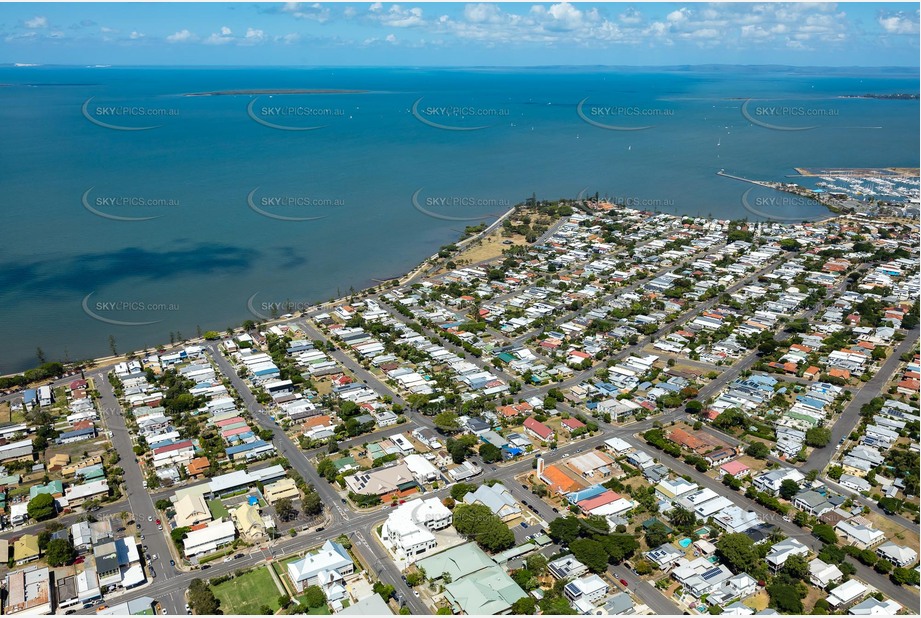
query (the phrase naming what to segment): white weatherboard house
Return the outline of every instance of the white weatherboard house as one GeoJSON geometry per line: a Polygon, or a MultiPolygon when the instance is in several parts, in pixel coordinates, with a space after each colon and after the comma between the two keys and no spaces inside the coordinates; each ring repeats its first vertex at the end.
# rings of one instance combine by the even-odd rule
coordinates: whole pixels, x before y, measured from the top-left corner
{"type": "Polygon", "coordinates": [[[346,549],[341,545],[332,541],[326,541],[318,552],[305,556],[302,560],[294,562],[288,564],[288,575],[298,592],[303,592],[305,588],[314,585],[321,587],[326,595],[328,600],[333,601],[343,598],[346,593],[343,579],[354,572],[354,564],[346,549]]]}
{"type": "Polygon", "coordinates": [[[381,539],[400,557],[414,563],[418,556],[436,547],[437,541],[432,531],[448,527],[452,521],[452,512],[436,498],[424,500],[414,500],[407,502],[391,512],[381,529],[381,539]]]}

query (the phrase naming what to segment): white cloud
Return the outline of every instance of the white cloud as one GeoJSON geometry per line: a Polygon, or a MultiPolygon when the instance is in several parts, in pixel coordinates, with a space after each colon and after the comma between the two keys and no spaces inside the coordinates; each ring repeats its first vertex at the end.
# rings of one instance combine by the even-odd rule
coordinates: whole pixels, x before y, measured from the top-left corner
{"type": "Polygon", "coordinates": [[[397,37],[393,34],[388,34],[385,39],[388,43],[393,43],[397,42],[397,37]]]}
{"type": "Polygon", "coordinates": [[[188,42],[192,41],[196,39],[195,35],[187,29],[184,29],[166,37],[166,40],[171,43],[188,42]]]}
{"type": "Polygon", "coordinates": [[[380,23],[388,27],[395,27],[399,28],[420,26],[426,23],[422,17],[423,11],[420,7],[415,7],[406,9],[398,4],[394,4],[390,8],[388,12],[379,17],[380,23]]]}
{"type": "Polygon", "coordinates": [[[264,31],[260,29],[256,29],[249,27],[251,28],[247,28],[246,32],[243,38],[239,43],[241,45],[253,45],[261,43],[266,39],[264,31]]]}
{"type": "Polygon", "coordinates": [[[899,13],[894,15],[884,16],[879,16],[878,23],[886,33],[893,34],[919,34],[919,19],[917,13],[914,17],[899,13]]]}
{"type": "Polygon", "coordinates": [[[145,34],[141,33],[137,31],[132,31],[129,36],[129,38],[133,40],[137,40],[145,37],[145,34]]]}
{"type": "Polygon", "coordinates": [[[618,16],[621,23],[630,25],[637,24],[642,22],[642,16],[634,7],[629,7],[626,11],[618,16]]]}
{"type": "Polygon", "coordinates": [[[37,16],[24,22],[25,27],[32,29],[37,29],[46,28],[48,24],[46,17],[42,16],[37,16]]]}
{"type": "Polygon", "coordinates": [[[329,20],[331,14],[330,9],[316,2],[312,3],[288,2],[282,6],[281,11],[299,19],[311,20],[323,23],[329,20]]]}
{"type": "Polygon", "coordinates": [[[383,4],[380,2],[375,2],[369,6],[369,11],[375,13],[380,12],[383,8],[383,4]]]}
{"type": "Polygon", "coordinates": [[[204,44],[215,45],[220,45],[232,42],[234,39],[232,31],[228,26],[222,26],[219,33],[212,33],[208,38],[204,40],[204,44]]]}

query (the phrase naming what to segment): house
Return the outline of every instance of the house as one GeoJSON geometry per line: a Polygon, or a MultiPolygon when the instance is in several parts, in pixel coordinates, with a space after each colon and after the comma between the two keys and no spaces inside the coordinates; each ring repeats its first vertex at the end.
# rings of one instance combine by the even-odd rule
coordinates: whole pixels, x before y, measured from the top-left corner
{"type": "Polygon", "coordinates": [[[339,543],[327,540],[316,553],[309,554],[299,561],[288,563],[287,567],[290,580],[298,592],[303,592],[307,587],[316,585],[321,587],[329,600],[335,600],[340,588],[344,597],[344,579],[354,572],[354,564],[346,549],[339,543]]]}
{"type": "Polygon", "coordinates": [[[871,597],[853,606],[848,610],[848,614],[853,615],[896,615],[903,609],[902,605],[890,599],[881,601],[875,598],[871,597]]]}
{"type": "Polygon", "coordinates": [[[730,447],[724,447],[712,451],[704,455],[704,459],[712,466],[717,466],[731,461],[737,454],[736,450],[730,447]]]}
{"type": "Polygon", "coordinates": [[[578,479],[571,473],[567,473],[564,469],[554,465],[543,467],[543,457],[538,460],[538,478],[549,486],[552,491],[558,494],[565,494],[585,488],[585,484],[578,479]]]}
{"type": "Polygon", "coordinates": [[[523,426],[525,433],[529,434],[542,441],[548,442],[553,440],[555,435],[554,431],[546,425],[536,420],[531,416],[524,421],[523,426]]]}
{"type": "Polygon", "coordinates": [[[735,600],[745,598],[751,595],[756,591],[758,582],[748,574],[744,572],[733,576],[723,582],[710,592],[706,602],[712,606],[723,606],[735,600]]]}
{"type": "Polygon", "coordinates": [[[278,501],[282,499],[295,499],[299,498],[299,493],[295,481],[290,478],[285,478],[265,486],[264,487],[263,495],[268,503],[273,505],[278,501]]]}
{"type": "Polygon", "coordinates": [[[34,566],[28,568],[7,573],[5,582],[6,596],[3,608],[3,615],[40,615],[51,614],[53,610],[50,573],[48,568],[34,566]]]}
{"type": "Polygon", "coordinates": [[[233,542],[236,535],[236,530],[233,521],[213,521],[203,528],[191,531],[187,535],[183,542],[185,555],[189,557],[212,552],[233,542]]]}
{"type": "Polygon", "coordinates": [[[202,456],[193,459],[189,461],[186,467],[186,471],[190,477],[198,477],[204,474],[210,467],[210,462],[207,457],[202,456]]]}
{"type": "Polygon", "coordinates": [[[549,562],[548,567],[549,572],[558,580],[563,580],[578,577],[582,575],[588,571],[587,566],[582,563],[570,554],[549,562]]]}
{"type": "Polygon", "coordinates": [[[851,604],[861,599],[868,591],[867,587],[857,580],[851,579],[831,590],[827,598],[829,605],[834,609],[851,604]]]}
{"type": "Polygon", "coordinates": [[[580,601],[589,603],[593,606],[598,604],[607,594],[609,590],[609,585],[596,574],[590,574],[573,580],[565,585],[563,591],[565,596],[573,603],[580,601]]]}
{"type": "Polygon", "coordinates": [[[781,569],[789,557],[794,555],[805,556],[809,554],[809,548],[799,541],[793,538],[789,538],[772,545],[765,559],[774,573],[781,569]]]}
{"type": "Polygon", "coordinates": [[[760,475],[753,479],[753,483],[757,489],[775,496],[779,494],[780,487],[784,480],[791,480],[795,482],[799,485],[805,479],[805,475],[794,469],[790,468],[779,468],[760,475]]]}
{"type": "Polygon", "coordinates": [[[345,477],[345,481],[349,490],[361,495],[376,495],[381,496],[392,493],[405,491],[418,486],[414,476],[408,466],[404,462],[394,466],[358,473],[345,477]]]}
{"type": "Polygon", "coordinates": [[[255,505],[244,502],[235,508],[230,514],[232,520],[237,530],[242,538],[247,541],[258,541],[267,537],[267,523],[255,505]]]}
{"type": "Polygon", "coordinates": [[[677,564],[671,574],[674,579],[681,583],[686,592],[697,598],[714,591],[733,576],[732,572],[722,564],[714,564],[704,557],[699,557],[692,561],[682,558],[677,564]]]}
{"type": "Polygon", "coordinates": [[[39,559],[40,555],[38,536],[29,534],[24,534],[13,543],[13,558],[14,562],[17,566],[31,562],[39,559]]]}
{"type": "Polygon", "coordinates": [[[699,489],[699,486],[682,478],[666,479],[655,486],[655,492],[660,500],[674,501],[683,497],[699,489]]]}
{"type": "Polygon", "coordinates": [[[684,552],[679,550],[671,544],[663,544],[656,548],[649,551],[644,554],[647,558],[656,564],[661,570],[666,571],[673,565],[685,556],[684,552]]]}
{"type": "Polygon", "coordinates": [[[381,529],[381,538],[402,558],[411,562],[415,561],[419,555],[437,547],[437,541],[432,531],[444,529],[452,523],[452,512],[436,498],[409,501],[390,512],[381,529]]]}
{"type": "Polygon", "coordinates": [[[916,551],[908,547],[898,545],[889,541],[878,547],[876,552],[879,557],[888,561],[897,567],[906,568],[915,564],[918,559],[918,555],[916,551]]]}
{"type": "Polygon", "coordinates": [[[586,427],[586,424],[574,418],[569,418],[561,420],[561,427],[569,433],[571,434],[575,431],[586,427]]]}
{"type": "Polygon", "coordinates": [[[715,523],[724,529],[727,533],[739,533],[744,532],[763,523],[756,513],[743,510],[739,507],[734,505],[726,508],[713,516],[715,523]]]}
{"type": "Polygon", "coordinates": [[[816,558],[809,562],[810,578],[810,582],[817,587],[824,589],[831,584],[840,581],[843,575],[842,571],[834,564],[828,564],[818,558],[816,558]]]}
{"type": "Polygon", "coordinates": [[[393,612],[387,603],[383,600],[379,594],[371,594],[365,597],[343,609],[337,612],[337,615],[359,615],[382,616],[388,616],[393,615],[393,612]]]}
{"type": "Polygon", "coordinates": [[[852,520],[844,520],[837,523],[835,529],[838,533],[842,535],[847,543],[862,549],[868,549],[876,546],[885,541],[885,534],[880,530],[871,527],[861,523],[856,523],[852,520]]]}
{"type": "Polygon", "coordinates": [[[189,493],[174,503],[175,517],[175,527],[191,527],[204,522],[212,521],[212,515],[203,496],[189,493]]]}
{"type": "Polygon", "coordinates": [[[812,490],[808,490],[797,494],[794,498],[793,503],[795,507],[813,516],[818,517],[825,513],[834,509],[834,505],[832,505],[824,495],[812,490]]]}
{"type": "Polygon", "coordinates": [[[723,464],[719,467],[718,472],[721,477],[727,474],[737,478],[741,478],[750,471],[750,467],[738,460],[734,460],[723,464]]]}
{"type": "Polygon", "coordinates": [[[67,502],[68,506],[73,507],[79,506],[88,500],[107,496],[109,492],[108,484],[106,479],[84,483],[80,485],[71,486],[65,491],[64,496],[67,502]]]}
{"type": "Polygon", "coordinates": [[[479,485],[476,491],[467,493],[463,498],[465,504],[481,504],[488,507],[494,514],[504,521],[509,521],[521,515],[521,508],[507,487],[500,483],[493,485],[479,485]]]}

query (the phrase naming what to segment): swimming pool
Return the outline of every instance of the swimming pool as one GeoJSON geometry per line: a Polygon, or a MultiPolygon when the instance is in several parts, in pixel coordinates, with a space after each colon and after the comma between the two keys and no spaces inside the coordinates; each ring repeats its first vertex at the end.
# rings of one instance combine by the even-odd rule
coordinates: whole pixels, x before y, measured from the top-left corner
{"type": "Polygon", "coordinates": [[[678,543],[680,547],[685,548],[689,547],[693,541],[689,538],[686,537],[679,540],[678,543]]]}
{"type": "Polygon", "coordinates": [[[705,537],[709,535],[711,531],[708,527],[704,526],[695,531],[695,534],[699,537],[705,537]]]}

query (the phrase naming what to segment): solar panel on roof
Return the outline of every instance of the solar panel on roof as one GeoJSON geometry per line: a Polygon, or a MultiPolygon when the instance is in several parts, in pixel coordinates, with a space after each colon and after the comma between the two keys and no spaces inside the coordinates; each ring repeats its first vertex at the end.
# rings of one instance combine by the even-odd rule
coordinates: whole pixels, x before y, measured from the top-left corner
{"type": "Polygon", "coordinates": [[[720,574],[722,571],[719,567],[715,567],[708,570],[701,575],[702,579],[708,580],[720,574]]]}

